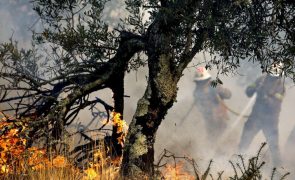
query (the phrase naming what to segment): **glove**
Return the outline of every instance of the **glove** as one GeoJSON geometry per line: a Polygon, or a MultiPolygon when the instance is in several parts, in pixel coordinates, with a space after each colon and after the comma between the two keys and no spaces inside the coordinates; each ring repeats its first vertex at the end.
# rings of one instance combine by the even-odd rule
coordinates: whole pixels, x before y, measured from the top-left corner
{"type": "Polygon", "coordinates": [[[283,95],[279,93],[275,93],[274,97],[278,100],[282,101],[284,96],[283,95]]]}
{"type": "Polygon", "coordinates": [[[246,90],[246,94],[248,97],[252,97],[256,90],[256,89],[255,85],[250,85],[252,86],[248,86],[246,90]]]}

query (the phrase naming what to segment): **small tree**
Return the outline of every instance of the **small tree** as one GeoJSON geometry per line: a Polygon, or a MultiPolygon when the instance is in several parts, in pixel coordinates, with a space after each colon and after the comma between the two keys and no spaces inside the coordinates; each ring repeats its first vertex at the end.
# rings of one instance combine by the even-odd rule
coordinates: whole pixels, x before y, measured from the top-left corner
{"type": "MultiPolygon", "coordinates": [[[[286,75],[294,79],[294,43],[295,39],[294,26],[295,2],[287,0],[209,0],[125,0],[128,17],[116,27],[110,27],[102,18],[107,0],[63,0],[59,1],[47,0],[33,0],[34,9],[41,18],[44,28],[43,32],[34,32],[33,40],[38,46],[29,50],[19,50],[13,42],[1,44],[0,59],[2,65],[1,76],[7,83],[2,86],[2,94],[1,103],[16,102],[12,107],[19,118],[30,117],[35,119],[29,121],[31,128],[29,137],[49,137],[51,143],[67,135],[65,126],[71,124],[81,109],[101,103],[106,107],[107,111],[112,110],[123,113],[124,103],[124,79],[125,73],[138,67],[147,64],[149,70],[146,90],[143,96],[138,102],[136,111],[132,119],[124,147],[122,165],[121,170],[124,176],[135,176],[142,173],[153,174],[154,150],[154,144],[157,130],[168,110],[172,106],[176,99],[178,89],[177,84],[181,77],[184,70],[198,52],[205,51],[210,52],[212,58],[205,64],[208,69],[215,65],[222,73],[228,73],[237,70],[240,60],[256,61],[260,62],[262,71],[267,71],[268,64],[280,60],[284,62],[286,75]],[[114,94],[114,109],[100,99],[90,100],[89,94],[109,87],[114,94]],[[46,58],[47,68],[39,68],[38,60],[46,58]],[[17,90],[23,92],[9,97],[8,92],[17,90]],[[148,59],[143,58],[139,53],[144,53],[148,59]],[[40,51],[41,44],[45,44],[44,49],[40,51]],[[144,18],[144,13],[148,14],[148,19],[144,18]],[[67,97],[61,98],[64,93],[67,97]]],[[[122,146],[118,144],[118,134],[114,125],[112,139],[117,154],[122,155],[122,146]]]]}

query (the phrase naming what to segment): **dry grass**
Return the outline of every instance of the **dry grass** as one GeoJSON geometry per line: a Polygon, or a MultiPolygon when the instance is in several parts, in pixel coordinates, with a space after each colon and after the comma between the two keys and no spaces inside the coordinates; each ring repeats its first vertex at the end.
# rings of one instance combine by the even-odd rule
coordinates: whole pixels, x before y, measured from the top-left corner
{"type": "Polygon", "coordinates": [[[26,169],[22,172],[14,172],[4,173],[0,174],[0,179],[10,180],[14,179],[21,180],[23,179],[38,180],[92,180],[96,179],[111,180],[119,179],[118,173],[119,171],[119,167],[114,165],[107,164],[108,159],[103,159],[94,163],[93,162],[89,163],[89,166],[84,168],[80,169],[74,166],[73,163],[68,162],[64,164],[63,163],[55,164],[48,165],[48,163],[43,163],[39,164],[39,169],[35,169],[30,168],[26,169]]]}
{"type": "MultiPolygon", "coordinates": [[[[20,180],[24,179],[37,180],[111,180],[124,179],[119,174],[119,169],[120,161],[116,160],[117,161],[112,160],[99,150],[97,150],[92,159],[89,160],[88,166],[81,169],[77,168],[74,163],[69,161],[62,156],[58,156],[48,161],[51,163],[45,162],[40,164],[40,168],[36,169],[27,169],[23,172],[17,172],[3,173],[0,175],[0,179],[9,180],[20,180]]],[[[154,179],[181,180],[202,180],[211,179],[222,180],[222,172],[214,176],[211,173],[211,161],[206,171],[202,173],[196,170],[195,165],[191,163],[196,163],[191,159],[189,160],[185,157],[178,157],[171,154],[165,154],[166,158],[171,158],[175,161],[166,164],[161,167],[157,167],[158,176],[154,179]],[[185,162],[190,165],[195,171],[188,171],[184,166],[185,162]]],[[[263,145],[256,156],[246,161],[240,156],[240,162],[231,162],[234,172],[232,176],[225,179],[238,180],[249,180],[272,179],[285,179],[289,173],[287,173],[279,177],[274,178],[275,170],[270,178],[262,178],[261,168],[264,164],[264,162],[260,160],[260,152],[264,145],[263,145]]]]}
{"type": "MultiPolygon", "coordinates": [[[[25,124],[7,123],[8,117],[4,116],[0,122],[0,129],[6,129],[0,135],[0,179],[9,180],[20,180],[24,179],[37,180],[92,180],[112,180],[123,179],[119,173],[119,169],[121,162],[120,158],[113,159],[109,156],[105,146],[104,141],[98,141],[99,143],[87,149],[87,152],[84,150],[64,155],[56,152],[46,153],[46,150],[36,147],[26,148],[26,139],[22,136],[22,132],[27,128],[25,124]],[[83,159],[80,164],[76,162],[82,155],[83,159]]],[[[155,167],[156,171],[156,177],[151,175],[154,179],[189,180],[193,179],[200,180],[213,179],[221,180],[223,172],[218,173],[216,178],[211,173],[211,162],[206,170],[202,173],[197,170],[196,162],[190,158],[176,156],[172,153],[166,150],[155,167]],[[192,171],[188,171],[184,166],[185,163],[191,167],[192,171]],[[166,160],[163,164],[163,159],[172,159],[169,164],[166,160]]],[[[240,156],[240,162],[230,162],[233,170],[233,176],[226,179],[237,180],[258,180],[263,179],[261,169],[264,164],[260,159],[261,150],[266,145],[263,144],[255,156],[246,161],[240,156]]],[[[278,178],[283,180],[289,174],[287,173],[278,178]]],[[[271,177],[266,179],[274,179],[275,170],[274,169],[271,177]]],[[[150,177],[141,177],[141,179],[150,179],[150,177]]]]}

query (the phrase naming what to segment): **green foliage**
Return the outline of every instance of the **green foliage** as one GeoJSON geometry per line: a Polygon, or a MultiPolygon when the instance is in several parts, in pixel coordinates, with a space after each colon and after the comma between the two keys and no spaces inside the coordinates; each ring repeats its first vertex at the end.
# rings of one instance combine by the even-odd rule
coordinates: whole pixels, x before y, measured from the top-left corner
{"type": "Polygon", "coordinates": [[[102,12],[107,1],[84,0],[74,1],[54,1],[42,0],[40,1],[34,1],[35,10],[45,22],[45,28],[43,32],[34,34],[34,39],[38,44],[43,43],[52,43],[56,47],[62,47],[65,53],[66,64],[71,64],[71,62],[79,61],[83,60],[84,62],[103,61],[108,60],[115,52],[117,45],[115,32],[110,32],[108,25],[101,20],[102,12]]]}
{"type": "MultiPolygon", "coordinates": [[[[259,62],[263,71],[268,71],[269,65],[275,61],[284,61],[285,74],[295,80],[294,66],[295,16],[295,4],[289,0],[197,0],[125,0],[125,11],[129,15],[115,26],[111,26],[103,20],[104,10],[109,0],[32,0],[35,11],[40,17],[44,29],[39,32],[34,32],[33,39],[34,45],[32,49],[25,51],[18,48],[16,42],[2,43],[0,47],[0,77],[6,84],[1,87],[1,105],[6,102],[9,107],[6,111],[14,110],[17,117],[31,117],[34,125],[31,135],[52,140],[48,136],[52,137],[54,143],[59,143],[62,138],[66,136],[66,126],[72,123],[80,111],[88,106],[92,111],[98,102],[108,111],[114,109],[98,98],[92,100],[89,94],[109,87],[119,100],[115,101],[113,106],[123,108],[124,100],[124,77],[125,73],[148,64],[149,70],[149,75],[146,100],[150,105],[147,110],[150,115],[149,120],[154,120],[158,126],[175,100],[178,82],[184,70],[196,55],[201,51],[209,53],[210,60],[204,59],[207,68],[217,67],[219,73],[229,74],[237,71],[241,60],[259,62]],[[13,95],[7,96],[11,90],[13,95]],[[142,58],[141,54],[147,55],[142,58]]],[[[249,167],[261,167],[254,159],[249,167]]],[[[212,85],[223,84],[218,76],[212,85]]],[[[158,127],[153,126],[154,135],[158,127]]],[[[144,158],[135,160],[143,161],[144,158]]]]}
{"type": "Polygon", "coordinates": [[[294,31],[290,29],[294,17],[291,15],[294,10],[294,4],[287,1],[259,1],[255,3],[248,1],[236,1],[232,3],[228,1],[220,2],[208,1],[207,7],[208,5],[210,11],[206,11],[204,14],[207,18],[202,24],[210,29],[207,34],[208,40],[205,44],[205,48],[212,54],[219,54],[218,60],[212,59],[209,64],[217,66],[218,69],[222,69],[222,73],[227,73],[239,67],[240,60],[259,61],[261,64],[262,71],[267,71],[267,67],[274,61],[281,60],[285,62],[288,68],[293,68],[294,53],[290,53],[290,49],[294,48],[294,39],[293,37],[294,31]]]}

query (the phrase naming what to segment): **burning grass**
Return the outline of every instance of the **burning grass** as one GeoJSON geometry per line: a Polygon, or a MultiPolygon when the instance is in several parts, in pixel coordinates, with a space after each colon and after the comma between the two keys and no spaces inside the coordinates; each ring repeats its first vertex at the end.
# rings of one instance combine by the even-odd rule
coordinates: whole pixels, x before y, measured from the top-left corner
{"type": "MultiPolygon", "coordinates": [[[[0,179],[29,179],[38,180],[57,179],[74,180],[78,179],[89,180],[99,179],[108,180],[123,179],[120,173],[121,158],[113,158],[109,156],[108,149],[103,142],[96,146],[89,146],[90,156],[83,156],[85,162],[82,166],[78,166],[77,159],[78,155],[70,154],[59,154],[56,152],[34,146],[28,148],[26,131],[29,127],[24,122],[18,121],[2,113],[1,112],[0,127],[0,179]]],[[[220,172],[215,175],[211,174],[211,170],[212,160],[209,164],[207,168],[203,173],[198,170],[198,166],[194,159],[182,156],[177,156],[165,149],[155,166],[155,174],[154,179],[181,180],[198,180],[215,179],[219,180],[223,179],[223,172],[220,172]]],[[[238,180],[254,180],[262,179],[261,167],[265,164],[260,159],[261,150],[265,145],[264,143],[255,156],[246,162],[241,155],[238,162],[230,162],[234,174],[230,177],[225,177],[225,179],[238,180]]],[[[124,131],[125,123],[118,119],[119,115],[114,113],[114,121],[121,131],[124,131]]],[[[125,131],[118,142],[123,143],[126,134],[125,131]]],[[[274,169],[270,179],[275,179],[276,170],[274,169]]],[[[278,178],[283,179],[289,174],[287,173],[278,178]]],[[[141,179],[151,179],[147,175],[141,179]]]]}
{"type": "MultiPolygon", "coordinates": [[[[88,158],[87,165],[79,168],[76,166],[75,159],[68,154],[59,154],[56,152],[34,146],[28,148],[26,131],[29,127],[22,121],[17,121],[12,117],[10,117],[5,114],[1,113],[0,126],[0,178],[3,179],[77,179],[118,179],[118,175],[120,162],[120,159],[112,159],[108,157],[103,146],[93,148],[91,152],[93,155],[88,158]]],[[[117,124],[119,119],[114,118],[117,124]]]]}

